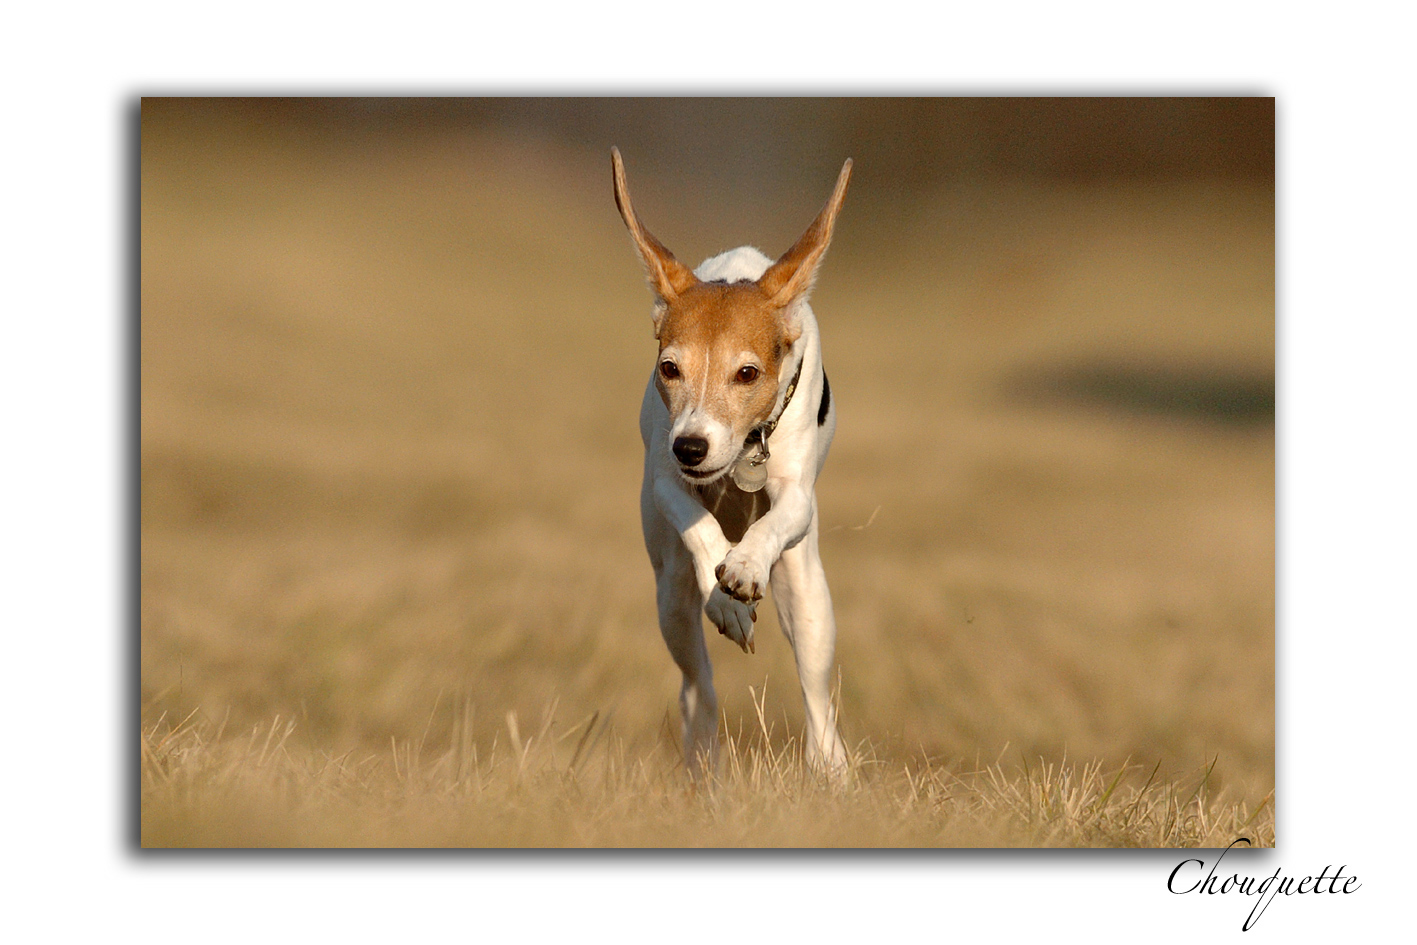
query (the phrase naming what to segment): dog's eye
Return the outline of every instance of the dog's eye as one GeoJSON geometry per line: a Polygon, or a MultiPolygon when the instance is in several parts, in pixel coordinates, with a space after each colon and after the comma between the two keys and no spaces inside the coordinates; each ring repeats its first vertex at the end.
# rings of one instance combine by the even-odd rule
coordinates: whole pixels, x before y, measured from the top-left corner
{"type": "Polygon", "coordinates": [[[745,365],[736,373],[736,380],[745,384],[751,383],[756,380],[760,373],[758,368],[752,365],[745,365]]]}
{"type": "Polygon", "coordinates": [[[659,364],[659,371],[662,377],[667,380],[672,380],[680,377],[680,372],[676,364],[668,359],[659,364]]]}

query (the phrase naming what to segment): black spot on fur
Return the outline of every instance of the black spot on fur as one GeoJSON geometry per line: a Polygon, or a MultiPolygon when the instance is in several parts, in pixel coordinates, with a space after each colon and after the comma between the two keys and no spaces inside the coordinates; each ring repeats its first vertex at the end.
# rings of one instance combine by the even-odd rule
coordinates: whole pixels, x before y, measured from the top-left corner
{"type": "Polygon", "coordinates": [[[817,415],[817,422],[819,427],[824,425],[830,406],[830,389],[828,380],[824,371],[823,374],[823,386],[821,398],[817,415]]]}

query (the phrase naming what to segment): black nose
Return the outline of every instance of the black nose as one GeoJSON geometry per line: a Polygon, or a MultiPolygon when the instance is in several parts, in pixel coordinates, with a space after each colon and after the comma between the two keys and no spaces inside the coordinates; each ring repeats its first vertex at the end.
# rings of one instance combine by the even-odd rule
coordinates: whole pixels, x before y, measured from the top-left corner
{"type": "Polygon", "coordinates": [[[708,449],[708,441],[702,436],[680,436],[673,443],[673,453],[684,466],[691,467],[699,465],[707,455],[708,449]]]}

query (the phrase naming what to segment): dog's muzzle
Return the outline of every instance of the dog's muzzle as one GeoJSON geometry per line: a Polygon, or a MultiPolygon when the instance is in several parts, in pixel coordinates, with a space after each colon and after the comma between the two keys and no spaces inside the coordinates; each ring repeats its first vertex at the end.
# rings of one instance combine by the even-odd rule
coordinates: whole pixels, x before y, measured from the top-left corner
{"type": "Polygon", "coordinates": [[[701,436],[694,436],[687,435],[677,437],[674,441],[672,448],[674,455],[684,467],[692,468],[698,466],[708,454],[709,447],[708,440],[701,436]]]}

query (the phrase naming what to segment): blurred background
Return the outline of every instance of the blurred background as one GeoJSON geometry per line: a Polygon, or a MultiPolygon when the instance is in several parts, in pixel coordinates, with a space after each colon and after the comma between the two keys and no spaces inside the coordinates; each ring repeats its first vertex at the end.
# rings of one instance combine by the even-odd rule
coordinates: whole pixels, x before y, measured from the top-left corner
{"type": "MultiPolygon", "coordinates": [[[[1275,785],[1274,106],[1273,99],[145,99],[141,103],[141,694],[143,718],[200,712],[239,731],[278,715],[297,720],[297,738],[329,750],[447,737],[451,703],[472,700],[477,738],[489,743],[510,709],[528,718],[611,712],[619,735],[652,744],[677,728],[678,676],[656,630],[652,574],[640,539],[638,406],[655,354],[644,276],[610,196],[609,147],[621,147],[640,219],[686,263],[747,242],[775,257],[791,244],[825,201],[843,159],[856,159],[851,189],[813,299],[840,425],[819,489],[823,555],[838,614],[842,733],[887,755],[924,752],[962,769],[1008,757],[1139,762],[1179,776],[1218,756],[1216,779],[1255,802],[1275,785]]],[[[798,731],[802,716],[790,651],[764,607],[754,657],[708,634],[726,724],[753,718],[747,687],[767,685],[769,710],[798,731]]]]}

